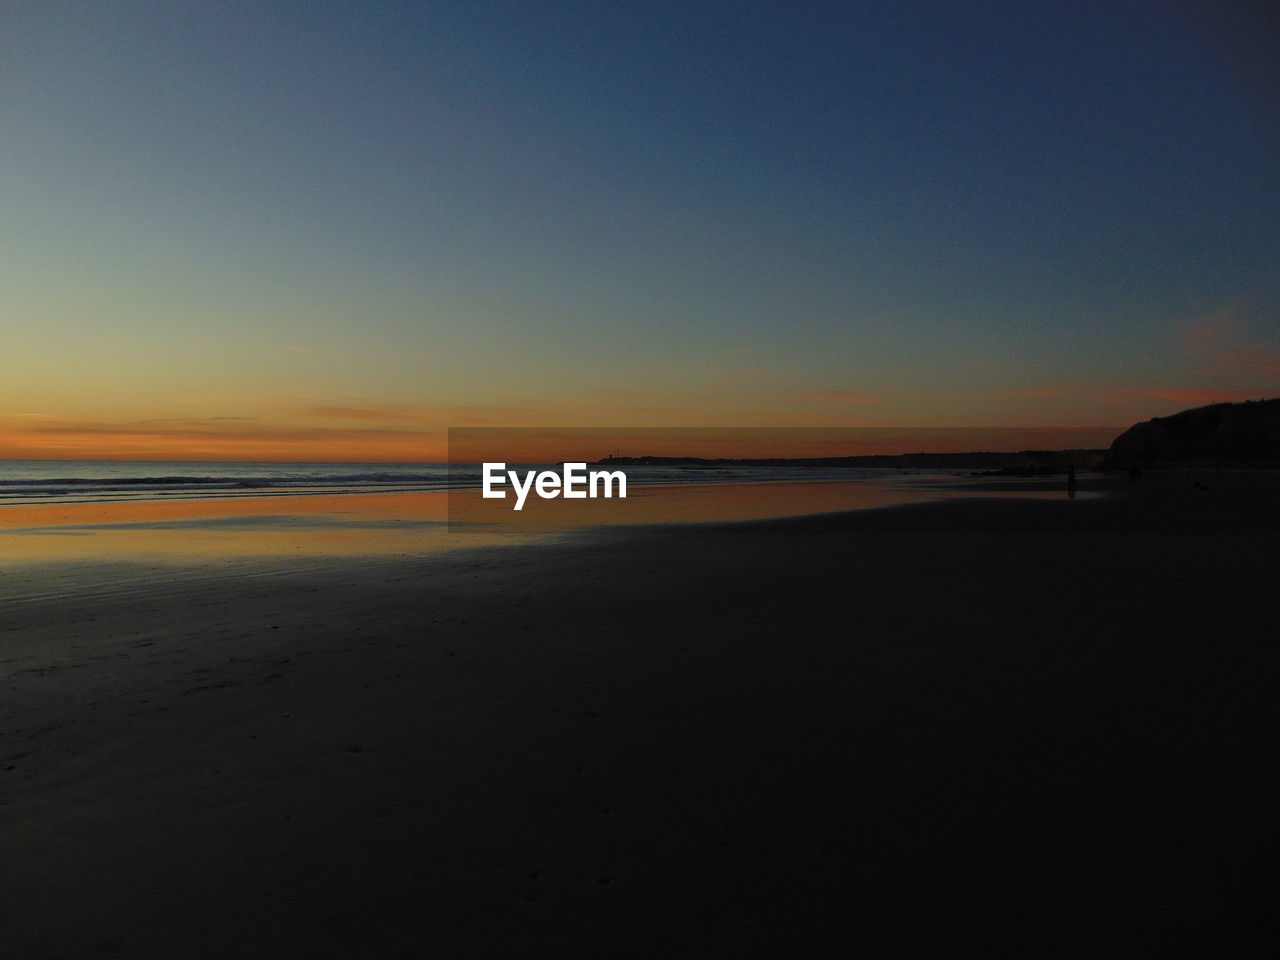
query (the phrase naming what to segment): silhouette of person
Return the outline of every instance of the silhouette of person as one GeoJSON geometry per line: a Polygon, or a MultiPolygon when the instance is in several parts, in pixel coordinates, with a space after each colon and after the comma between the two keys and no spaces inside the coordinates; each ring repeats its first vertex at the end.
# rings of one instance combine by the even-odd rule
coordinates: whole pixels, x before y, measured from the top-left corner
{"type": "Polygon", "coordinates": [[[1067,481],[1067,490],[1069,498],[1075,499],[1076,494],[1077,483],[1074,466],[1069,466],[1067,481]]]}

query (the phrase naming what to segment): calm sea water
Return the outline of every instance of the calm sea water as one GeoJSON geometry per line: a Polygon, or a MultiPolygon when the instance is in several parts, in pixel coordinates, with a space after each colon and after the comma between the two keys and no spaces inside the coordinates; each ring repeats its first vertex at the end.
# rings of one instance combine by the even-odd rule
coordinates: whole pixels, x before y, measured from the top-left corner
{"type": "MultiPolygon", "coordinates": [[[[0,460],[0,504],[211,498],[332,493],[438,491],[479,487],[481,471],[477,465],[356,463],[145,461],[62,461],[0,460]]],[[[814,481],[878,479],[914,471],[877,469],[698,466],[629,466],[624,469],[631,485],[743,482],[814,481]]],[[[511,465],[511,469],[558,468],[559,465],[511,465]]]]}
{"type": "MultiPolygon", "coordinates": [[[[357,492],[374,490],[395,491],[447,489],[451,478],[446,464],[403,464],[154,461],[54,461],[0,460],[0,503],[65,501],[72,502],[139,499],[223,497],[247,494],[258,495],[357,492]]],[[[455,470],[455,482],[462,479],[455,470]]]]}

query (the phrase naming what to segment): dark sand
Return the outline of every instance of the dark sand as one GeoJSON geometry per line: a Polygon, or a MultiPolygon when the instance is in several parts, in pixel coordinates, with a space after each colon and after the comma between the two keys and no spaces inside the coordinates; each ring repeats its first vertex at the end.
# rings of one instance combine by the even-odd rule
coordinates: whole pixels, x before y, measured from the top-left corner
{"type": "Polygon", "coordinates": [[[425,559],[369,559],[212,577],[191,570],[63,591],[62,595],[0,603],[0,953],[7,957],[940,957],[1242,957],[1273,911],[1267,884],[1277,859],[1278,478],[1273,474],[1168,474],[1112,500],[967,500],[812,518],[710,527],[643,528],[425,559]]]}

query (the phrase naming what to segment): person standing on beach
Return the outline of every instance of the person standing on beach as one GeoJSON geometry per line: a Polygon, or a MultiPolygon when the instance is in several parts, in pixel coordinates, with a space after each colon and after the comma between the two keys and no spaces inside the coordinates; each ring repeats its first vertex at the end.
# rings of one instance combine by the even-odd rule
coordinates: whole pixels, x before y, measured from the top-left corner
{"type": "Polygon", "coordinates": [[[1076,496],[1076,490],[1077,484],[1074,466],[1073,465],[1068,468],[1067,486],[1067,490],[1069,498],[1074,499],[1076,496]]]}

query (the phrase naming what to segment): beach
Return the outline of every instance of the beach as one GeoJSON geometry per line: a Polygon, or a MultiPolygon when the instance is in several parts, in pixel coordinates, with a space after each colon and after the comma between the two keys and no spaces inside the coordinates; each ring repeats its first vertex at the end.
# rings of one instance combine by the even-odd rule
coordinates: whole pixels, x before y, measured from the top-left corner
{"type": "Polygon", "coordinates": [[[338,551],[297,564],[107,566],[103,558],[9,571],[24,584],[0,602],[0,796],[3,952],[9,957],[828,956],[1242,956],[1271,913],[1263,893],[1277,853],[1275,594],[1280,481],[1266,471],[1149,472],[1137,486],[1115,476],[1082,482],[1080,500],[1002,497],[1039,481],[968,481],[964,497],[841,513],[717,524],[628,525],[519,544],[469,546],[423,555],[338,551]]]}

